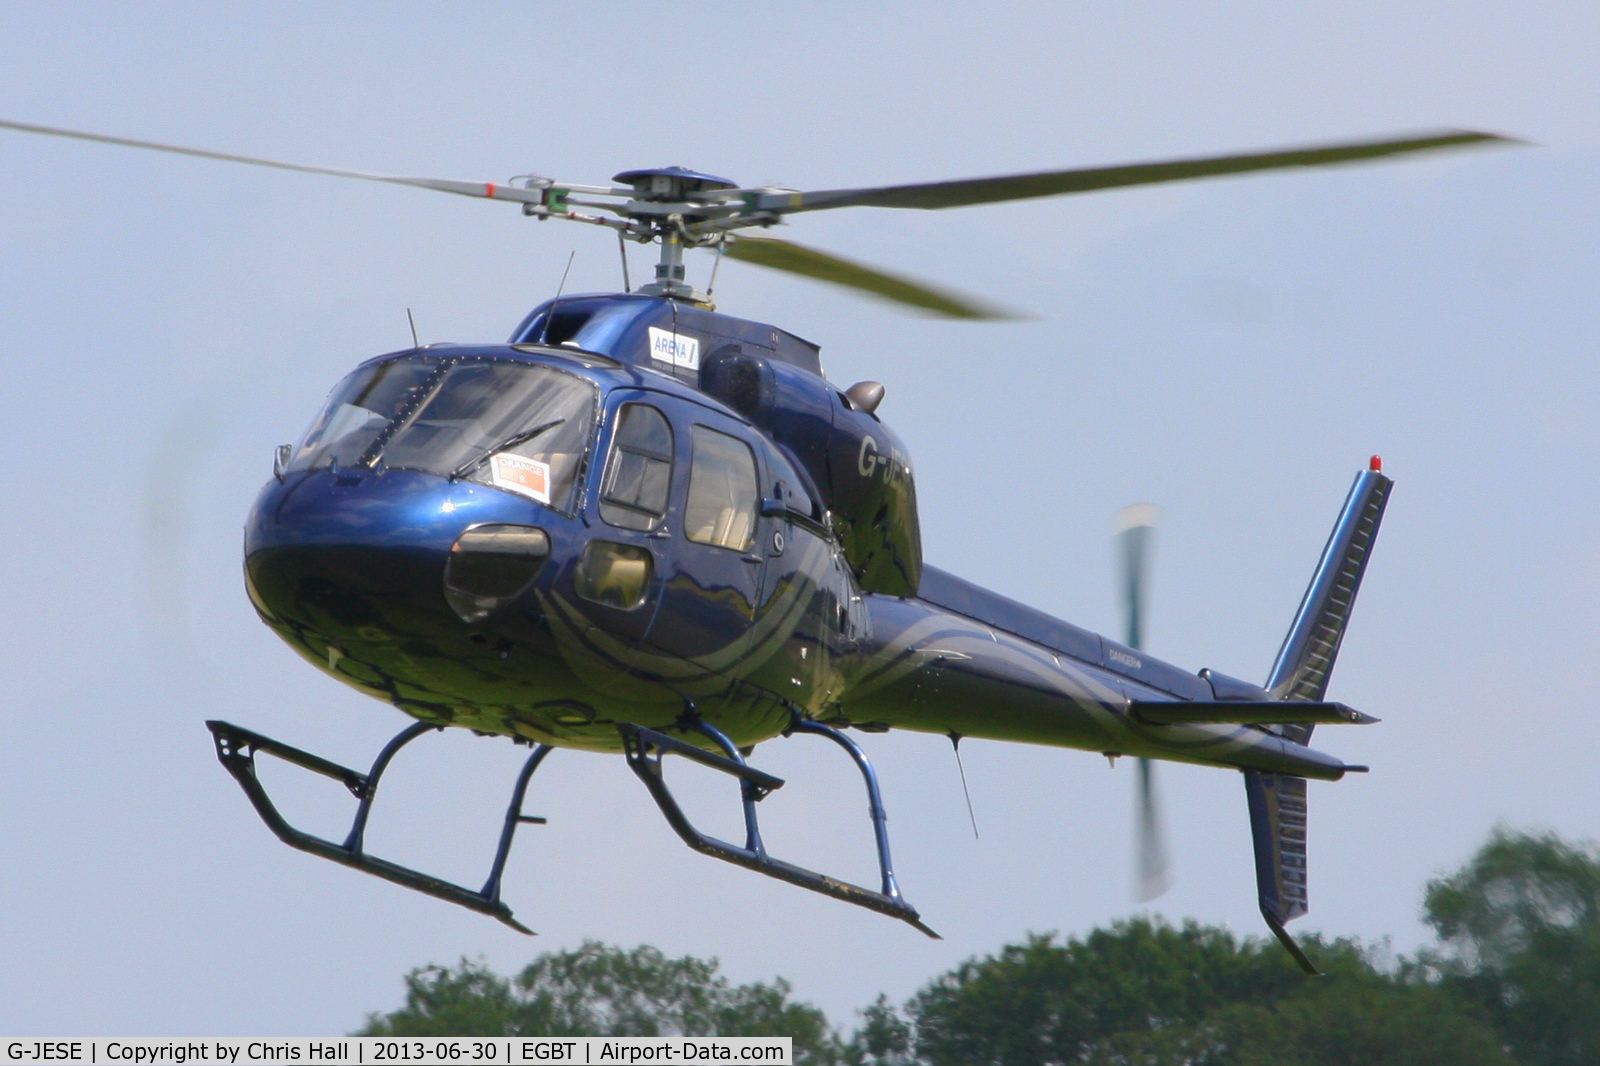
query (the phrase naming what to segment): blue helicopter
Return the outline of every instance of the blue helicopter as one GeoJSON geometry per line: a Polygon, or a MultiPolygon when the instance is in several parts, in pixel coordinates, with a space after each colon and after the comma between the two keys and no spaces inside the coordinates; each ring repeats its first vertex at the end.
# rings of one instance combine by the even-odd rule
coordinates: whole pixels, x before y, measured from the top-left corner
{"type": "Polygon", "coordinates": [[[1392,485],[1376,457],[1356,477],[1270,673],[1260,686],[1207,668],[1191,674],[1140,649],[1140,610],[1150,522],[1136,510],[1120,535],[1130,630],[1121,642],[1092,633],[923,563],[913,463],[905,445],[878,414],[885,387],[870,380],[842,389],[824,378],[817,346],[783,329],[722,314],[686,278],[684,250],[695,248],[871,293],[934,315],[980,319],[1001,313],[981,301],[786,241],[751,235],[801,212],[856,206],[936,209],[1280,168],[1348,163],[1503,140],[1470,130],[1240,155],[876,188],[811,191],[748,187],[678,166],[622,172],[608,185],[575,185],[529,176],[505,184],[365,174],[13,122],[10,129],[509,201],[533,218],[584,221],[661,250],[651,282],[619,293],[560,295],[534,309],[503,344],[421,345],[365,361],[336,386],[301,441],[282,447],[245,526],[245,586],[261,619],[312,665],[414,718],[362,773],[222,720],[208,722],[219,758],[271,830],[287,844],[524,928],[501,897],[502,873],[519,826],[531,777],[557,747],[622,754],[681,838],[695,850],[930,930],[897,885],[874,767],[846,728],[869,734],[895,729],[1074,748],[1140,759],[1141,861],[1147,883],[1162,880],[1151,761],[1173,760],[1242,771],[1253,833],[1260,907],[1268,926],[1304,969],[1316,972],[1284,926],[1307,912],[1306,783],[1366,770],[1309,747],[1314,725],[1375,722],[1325,694],[1392,485]],[[468,888],[380,858],[364,849],[364,831],[384,771],[402,746],[452,725],[529,746],[484,885],[468,888]],[[836,743],[863,774],[882,881],[875,889],[830,877],[772,856],[761,838],[758,803],[785,782],[749,762],[758,743],[802,733],[836,743]],[[343,783],[358,803],[348,836],[336,842],[295,829],[278,811],[255,772],[263,753],[343,783]],[[668,755],[697,762],[736,781],[747,835],[741,844],[706,835],[684,814],[663,772],[668,755]]]}

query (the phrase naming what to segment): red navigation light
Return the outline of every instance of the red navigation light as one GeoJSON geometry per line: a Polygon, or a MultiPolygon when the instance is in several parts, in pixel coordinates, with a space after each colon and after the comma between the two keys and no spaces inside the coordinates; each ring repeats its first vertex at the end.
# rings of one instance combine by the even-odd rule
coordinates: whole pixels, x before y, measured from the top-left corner
{"type": "Polygon", "coordinates": [[[1382,468],[1382,461],[1381,456],[1375,454],[1370,457],[1369,469],[1374,472],[1381,472],[1382,468]]]}

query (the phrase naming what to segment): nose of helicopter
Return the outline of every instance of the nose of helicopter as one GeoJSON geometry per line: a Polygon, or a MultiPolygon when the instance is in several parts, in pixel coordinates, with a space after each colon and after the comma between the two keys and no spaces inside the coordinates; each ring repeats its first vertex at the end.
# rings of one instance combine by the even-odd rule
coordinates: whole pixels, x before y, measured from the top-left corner
{"type": "MultiPolygon", "coordinates": [[[[357,477],[324,469],[267,484],[246,525],[245,562],[247,585],[257,608],[297,643],[380,642],[457,634],[523,594],[550,557],[549,514],[529,501],[471,483],[401,470],[357,477]]],[[[324,648],[307,648],[319,658],[328,653],[324,648]]]]}

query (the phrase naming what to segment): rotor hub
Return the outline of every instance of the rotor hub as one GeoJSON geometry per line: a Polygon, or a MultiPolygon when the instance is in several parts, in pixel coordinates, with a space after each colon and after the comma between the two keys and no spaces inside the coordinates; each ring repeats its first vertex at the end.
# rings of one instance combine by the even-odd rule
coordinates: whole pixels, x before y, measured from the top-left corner
{"type": "Polygon", "coordinates": [[[647,202],[677,202],[690,200],[697,194],[739,187],[735,183],[725,178],[694,171],[678,166],[633,170],[617,173],[612,180],[632,188],[636,199],[647,202]]]}

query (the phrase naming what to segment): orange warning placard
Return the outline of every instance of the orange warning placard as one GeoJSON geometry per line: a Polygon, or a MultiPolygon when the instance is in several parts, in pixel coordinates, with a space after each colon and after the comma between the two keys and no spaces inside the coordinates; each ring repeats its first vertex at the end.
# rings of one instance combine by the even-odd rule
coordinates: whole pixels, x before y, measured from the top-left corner
{"type": "Polygon", "coordinates": [[[491,456],[491,481],[495,486],[524,495],[544,504],[550,504],[550,467],[545,462],[509,453],[499,453],[491,456]]]}

